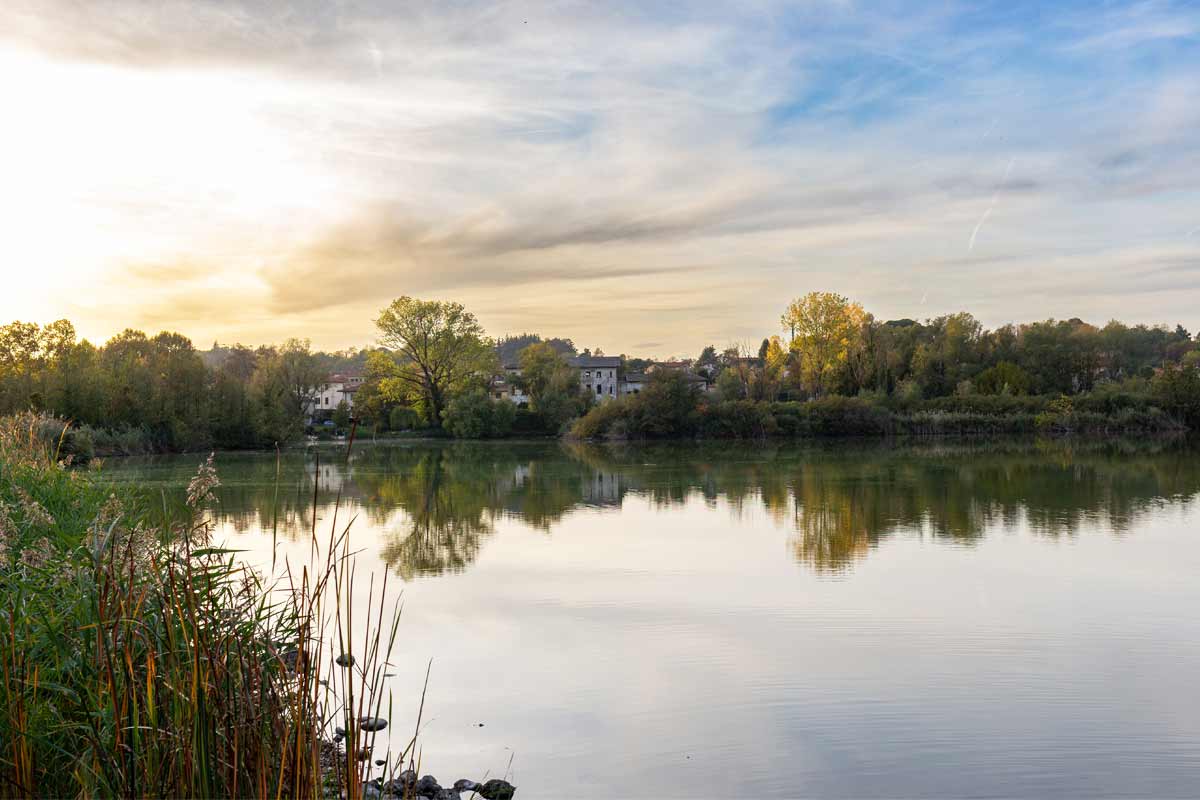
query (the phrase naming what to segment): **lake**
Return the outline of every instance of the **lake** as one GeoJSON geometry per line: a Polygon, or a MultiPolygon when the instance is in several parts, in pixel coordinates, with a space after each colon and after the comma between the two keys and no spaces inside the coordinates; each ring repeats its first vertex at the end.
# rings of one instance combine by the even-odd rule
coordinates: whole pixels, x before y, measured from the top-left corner
{"type": "MultiPolygon", "coordinates": [[[[327,533],[340,493],[339,525],[350,520],[360,576],[388,571],[404,606],[392,680],[393,729],[410,734],[431,658],[422,767],[443,781],[509,772],[522,797],[649,798],[979,796],[1197,796],[1200,782],[1200,449],[1182,442],[1081,442],[1056,440],[979,445],[952,442],[787,444],[774,442],[599,446],[543,442],[358,444],[350,459],[331,447],[283,453],[278,471],[275,454],[218,453],[217,537],[269,570],[272,557],[305,563],[313,524],[327,533]]],[[[145,485],[174,504],[202,458],[193,456],[112,460],[102,468],[111,478],[145,485]]]]}

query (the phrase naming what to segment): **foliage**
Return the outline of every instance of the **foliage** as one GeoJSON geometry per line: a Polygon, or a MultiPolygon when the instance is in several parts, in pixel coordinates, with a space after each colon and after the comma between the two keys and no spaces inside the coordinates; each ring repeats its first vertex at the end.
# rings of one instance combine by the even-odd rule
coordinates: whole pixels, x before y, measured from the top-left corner
{"type": "MultiPolygon", "coordinates": [[[[66,423],[28,414],[0,421],[0,797],[266,796],[304,798],[342,791],[359,798],[367,767],[323,740],[328,722],[344,718],[348,707],[380,714],[380,673],[395,640],[396,627],[372,626],[359,674],[328,673],[332,655],[350,649],[342,628],[328,629],[326,602],[352,594],[346,537],[332,536],[323,565],[314,563],[301,582],[269,588],[258,574],[236,564],[233,553],[211,544],[212,523],[204,511],[218,480],[211,457],[189,485],[187,506],[154,524],[136,492],[115,494],[92,473],[65,469],[58,461],[66,423]]],[[[368,744],[368,733],[349,723],[348,752],[368,744]]]]}
{"type": "Polygon", "coordinates": [[[514,336],[502,337],[496,341],[495,347],[500,364],[506,366],[518,363],[521,352],[532,345],[543,344],[549,347],[555,352],[565,356],[572,356],[576,354],[576,347],[571,339],[554,338],[544,339],[540,335],[527,333],[514,336]]]}
{"type": "Polygon", "coordinates": [[[575,423],[571,432],[576,438],[622,438],[627,436],[641,438],[662,438],[692,435],[696,432],[699,418],[699,391],[683,372],[672,370],[660,370],[653,373],[640,393],[597,405],[575,423]]]}
{"type": "Polygon", "coordinates": [[[483,389],[476,389],[460,395],[451,400],[443,412],[443,426],[448,433],[457,438],[501,438],[508,435],[512,430],[516,414],[516,407],[510,401],[493,399],[483,389]]]}
{"type": "Polygon", "coordinates": [[[300,435],[309,402],[325,375],[306,342],[291,339],[279,348],[251,349],[237,345],[201,354],[180,334],[163,332],[151,337],[140,331],[126,330],[99,348],[77,339],[71,323],[61,320],[41,328],[24,322],[0,327],[0,414],[43,409],[71,419],[80,429],[79,438],[91,437],[96,454],[191,450],[216,446],[222,448],[256,447],[291,441],[300,435]]]}
{"type": "Polygon", "coordinates": [[[442,424],[442,411],[454,396],[488,380],[496,370],[497,356],[476,319],[459,302],[425,301],[405,296],[393,301],[376,320],[381,342],[394,355],[394,364],[380,384],[380,391],[389,399],[406,401],[423,412],[428,423],[435,426],[442,424]]]}
{"type": "Polygon", "coordinates": [[[1001,395],[1023,395],[1028,393],[1032,385],[1032,379],[1029,374],[1015,364],[1009,361],[1001,361],[977,374],[973,381],[975,389],[982,394],[1001,395]]]}
{"type": "Polygon", "coordinates": [[[800,377],[807,389],[817,395],[824,394],[836,384],[849,363],[852,351],[860,348],[862,328],[869,320],[861,306],[840,295],[826,292],[813,292],[792,302],[781,317],[781,324],[790,334],[790,348],[796,353],[800,377]]]}
{"type": "Polygon", "coordinates": [[[418,425],[420,420],[419,416],[413,409],[402,406],[396,406],[391,409],[388,418],[388,428],[395,431],[408,430],[414,429],[418,425]]]}
{"type": "Polygon", "coordinates": [[[1200,368],[1192,366],[1181,368],[1167,366],[1152,382],[1153,395],[1167,411],[1192,427],[1200,426],[1200,368]]]}
{"type": "Polygon", "coordinates": [[[344,398],[333,411],[332,419],[336,428],[340,430],[345,430],[350,426],[351,420],[351,412],[349,404],[344,398]]]}
{"type": "Polygon", "coordinates": [[[592,400],[591,396],[583,391],[579,378],[579,371],[570,365],[565,356],[548,343],[537,343],[522,349],[519,359],[520,373],[515,382],[530,395],[533,411],[539,414],[548,433],[558,433],[566,423],[574,419],[586,410],[592,400]]]}

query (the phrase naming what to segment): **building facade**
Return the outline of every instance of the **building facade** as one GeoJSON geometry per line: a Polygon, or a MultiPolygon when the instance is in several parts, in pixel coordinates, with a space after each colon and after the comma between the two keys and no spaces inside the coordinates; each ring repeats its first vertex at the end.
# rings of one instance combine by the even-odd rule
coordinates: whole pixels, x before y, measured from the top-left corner
{"type": "Polygon", "coordinates": [[[581,386],[597,403],[614,399],[621,395],[621,383],[620,376],[622,360],[619,356],[577,356],[570,359],[570,363],[578,369],[581,386]]]}
{"type": "Polygon", "coordinates": [[[330,375],[323,384],[316,387],[313,399],[309,406],[308,415],[310,422],[330,418],[339,405],[344,401],[352,411],[354,407],[354,396],[361,387],[365,380],[363,376],[350,374],[335,373],[330,375]]]}

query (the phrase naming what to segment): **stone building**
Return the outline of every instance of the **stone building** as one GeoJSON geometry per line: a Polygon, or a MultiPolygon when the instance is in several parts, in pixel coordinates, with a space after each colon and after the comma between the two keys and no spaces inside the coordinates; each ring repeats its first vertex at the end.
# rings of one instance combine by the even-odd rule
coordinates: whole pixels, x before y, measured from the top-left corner
{"type": "Polygon", "coordinates": [[[613,400],[621,394],[621,358],[617,356],[577,356],[570,359],[570,363],[579,369],[581,386],[597,401],[613,400]]]}

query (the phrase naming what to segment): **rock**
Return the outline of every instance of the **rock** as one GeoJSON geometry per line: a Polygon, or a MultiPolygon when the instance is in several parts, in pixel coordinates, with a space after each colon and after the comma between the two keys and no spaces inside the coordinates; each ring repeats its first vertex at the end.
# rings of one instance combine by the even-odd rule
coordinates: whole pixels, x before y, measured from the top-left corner
{"type": "Polygon", "coordinates": [[[384,759],[378,759],[374,762],[376,766],[386,766],[388,762],[384,759]]]}
{"type": "Polygon", "coordinates": [[[434,795],[433,800],[461,800],[459,792],[454,790],[455,789],[442,788],[434,795]]]}
{"type": "Polygon", "coordinates": [[[515,793],[515,787],[507,781],[500,779],[491,779],[481,784],[477,785],[474,789],[479,795],[487,800],[511,800],[515,793]]]}
{"type": "Polygon", "coordinates": [[[390,795],[401,796],[411,796],[417,779],[415,773],[411,770],[404,770],[394,779],[383,786],[385,793],[390,795]]]}
{"type": "Polygon", "coordinates": [[[480,785],[476,782],[468,779],[458,779],[453,785],[453,789],[458,792],[473,791],[480,785]]]}
{"type": "Polygon", "coordinates": [[[335,663],[339,666],[347,668],[352,666],[357,662],[352,654],[341,654],[335,659],[335,663]]]}
{"type": "Polygon", "coordinates": [[[335,726],[335,735],[344,738],[346,734],[346,730],[344,728],[335,726]]]}
{"type": "Polygon", "coordinates": [[[414,791],[416,795],[426,797],[434,797],[442,788],[433,776],[429,775],[424,775],[415,784],[414,791]]]}
{"type": "Polygon", "coordinates": [[[371,754],[370,748],[362,747],[356,754],[356,759],[359,761],[365,761],[369,759],[371,754]]]}
{"type": "Polygon", "coordinates": [[[363,731],[370,732],[375,732],[380,731],[386,728],[388,724],[386,720],[375,717],[364,717],[360,719],[360,725],[363,731]]]}
{"type": "Polygon", "coordinates": [[[379,788],[369,783],[365,783],[362,788],[362,797],[371,800],[382,797],[383,793],[379,788]]]}

